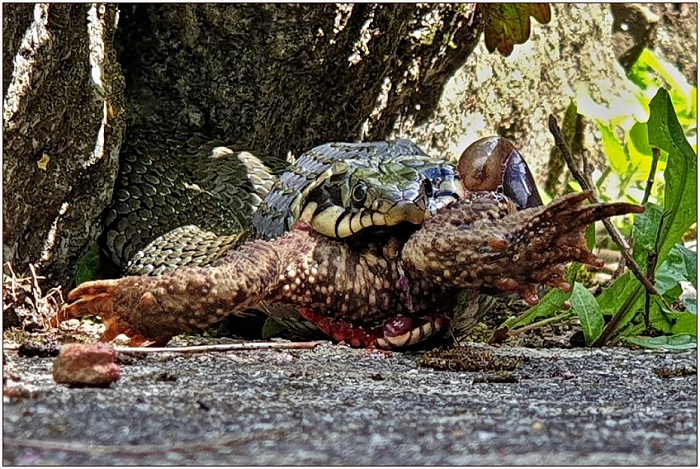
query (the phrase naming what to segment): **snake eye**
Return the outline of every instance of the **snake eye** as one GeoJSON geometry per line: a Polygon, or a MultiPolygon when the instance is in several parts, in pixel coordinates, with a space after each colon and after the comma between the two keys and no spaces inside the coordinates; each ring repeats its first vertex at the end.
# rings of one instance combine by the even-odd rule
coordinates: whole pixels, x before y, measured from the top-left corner
{"type": "Polygon", "coordinates": [[[367,193],[367,186],[362,182],[358,182],[353,188],[351,193],[352,201],[359,205],[364,203],[366,199],[367,193]]]}
{"type": "Polygon", "coordinates": [[[423,189],[427,197],[430,198],[433,196],[433,185],[431,180],[427,178],[423,180],[423,189]]]}

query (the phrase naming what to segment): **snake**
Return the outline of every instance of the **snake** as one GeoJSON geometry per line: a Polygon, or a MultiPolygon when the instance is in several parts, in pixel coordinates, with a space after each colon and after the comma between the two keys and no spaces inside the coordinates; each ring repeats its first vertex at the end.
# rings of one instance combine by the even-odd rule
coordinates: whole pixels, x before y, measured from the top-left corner
{"type": "Polygon", "coordinates": [[[403,223],[420,225],[429,213],[464,196],[464,189],[454,165],[429,156],[416,145],[405,139],[361,143],[331,142],[316,147],[302,154],[279,176],[259,158],[246,151],[237,152],[219,142],[203,142],[191,139],[184,142],[167,141],[152,151],[164,152],[160,158],[152,158],[150,153],[127,148],[123,155],[119,178],[111,206],[106,213],[106,229],[101,241],[106,254],[129,275],[145,274],[159,275],[181,267],[211,265],[244,241],[252,239],[273,239],[288,231],[299,220],[307,221],[318,233],[337,239],[357,238],[370,230],[372,236],[403,223]]]}
{"type": "MultiPolygon", "coordinates": [[[[430,156],[408,139],[372,142],[332,142],[317,146],[293,160],[278,177],[280,162],[275,162],[273,169],[260,158],[247,151],[236,151],[222,141],[209,141],[198,135],[185,140],[156,141],[148,134],[136,133],[131,141],[152,143],[144,149],[133,144],[124,149],[115,195],[106,215],[107,228],[101,240],[104,252],[128,275],[163,275],[182,267],[202,267],[214,265],[229,252],[247,240],[277,238],[299,221],[308,222],[317,233],[360,246],[404,225],[417,226],[438,209],[464,196],[464,187],[453,164],[430,156]]],[[[249,312],[256,317],[260,311],[267,320],[265,330],[291,337],[317,336],[319,331],[310,322],[299,319],[295,309],[261,303],[249,312]]]]}
{"type": "Polygon", "coordinates": [[[317,147],[303,156],[268,189],[252,217],[260,235],[227,252],[212,265],[180,267],[160,275],[140,275],[85,283],[72,291],[56,319],[60,321],[88,314],[102,315],[108,326],[104,337],[127,331],[135,341],[167,342],[174,334],[202,330],[230,313],[239,314],[264,302],[290,306],[330,338],[357,346],[401,348],[422,343],[446,331],[459,290],[517,292],[530,304],[538,302],[538,287],[544,284],[571,290],[564,278],[564,263],[572,261],[601,265],[585,244],[585,229],[590,222],[625,213],[639,213],[643,208],[629,203],[580,205],[590,194],[573,194],[543,206],[528,176],[529,171],[517,152],[498,140],[476,142],[486,148],[503,150],[498,157],[482,159],[483,150],[472,152],[469,148],[461,155],[456,175],[453,166],[437,163],[407,141],[361,144],[333,143],[317,147]],[[462,179],[475,189],[462,193],[453,188],[462,179]],[[406,222],[415,226],[407,232],[394,228],[406,222]],[[377,203],[377,194],[389,194],[388,203],[377,203]],[[348,239],[363,236],[363,243],[348,243],[348,239]],[[378,228],[384,230],[384,237],[369,232],[378,228]],[[394,151],[394,158],[381,158],[394,151]]]}

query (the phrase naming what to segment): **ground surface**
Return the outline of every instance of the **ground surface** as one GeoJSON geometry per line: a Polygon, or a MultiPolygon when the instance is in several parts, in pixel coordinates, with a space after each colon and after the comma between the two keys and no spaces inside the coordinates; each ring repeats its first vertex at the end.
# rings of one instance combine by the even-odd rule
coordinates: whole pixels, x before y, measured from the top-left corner
{"type": "Polygon", "coordinates": [[[109,389],[70,389],[52,382],[52,358],[20,358],[15,351],[4,351],[4,464],[105,465],[144,464],[324,465],[328,464],[379,465],[464,465],[531,464],[697,465],[696,352],[670,353],[633,351],[625,349],[532,349],[509,347],[494,349],[495,357],[519,356],[522,363],[516,371],[501,373],[438,371],[417,366],[421,353],[381,353],[324,344],[314,350],[229,352],[191,355],[161,354],[127,359],[122,378],[109,389]]]}

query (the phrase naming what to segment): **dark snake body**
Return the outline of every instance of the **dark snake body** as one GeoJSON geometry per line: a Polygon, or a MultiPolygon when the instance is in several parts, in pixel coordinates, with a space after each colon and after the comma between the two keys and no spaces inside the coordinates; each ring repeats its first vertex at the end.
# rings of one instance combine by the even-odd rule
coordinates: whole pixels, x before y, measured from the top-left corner
{"type": "Polygon", "coordinates": [[[100,241],[102,250],[128,275],[145,274],[158,275],[182,266],[202,266],[210,264],[250,235],[252,214],[275,180],[273,174],[287,163],[267,158],[273,169],[251,155],[233,150],[222,143],[197,135],[184,139],[163,139],[162,134],[142,130],[132,131],[122,149],[119,172],[112,201],[105,214],[105,229],[100,241]]]}

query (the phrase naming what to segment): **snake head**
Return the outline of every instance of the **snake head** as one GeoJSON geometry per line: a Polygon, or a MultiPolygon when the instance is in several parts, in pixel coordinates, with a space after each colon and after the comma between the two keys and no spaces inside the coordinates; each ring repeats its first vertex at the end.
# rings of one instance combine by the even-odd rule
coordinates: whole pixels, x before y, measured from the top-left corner
{"type": "Polygon", "coordinates": [[[386,149],[376,152],[370,157],[362,155],[337,161],[332,169],[333,175],[308,196],[301,217],[308,219],[318,233],[338,239],[347,238],[369,228],[382,229],[405,223],[416,225],[422,224],[429,214],[464,196],[463,186],[454,166],[428,156],[410,142],[402,140],[391,142],[377,142],[363,145],[386,145],[386,149]]]}
{"type": "Polygon", "coordinates": [[[428,214],[463,196],[464,190],[460,178],[453,165],[430,157],[417,146],[408,140],[399,139],[391,141],[365,142],[357,143],[333,142],[318,146],[301,155],[279,178],[253,215],[252,222],[257,238],[274,239],[290,229],[300,219],[306,221],[319,233],[335,239],[348,238],[368,229],[382,230],[404,223],[417,226],[423,223],[428,214]]]}

